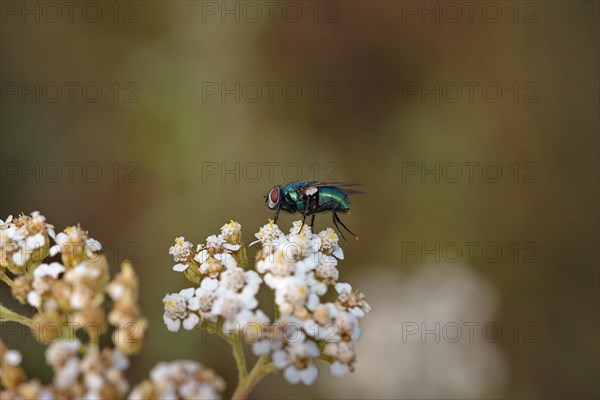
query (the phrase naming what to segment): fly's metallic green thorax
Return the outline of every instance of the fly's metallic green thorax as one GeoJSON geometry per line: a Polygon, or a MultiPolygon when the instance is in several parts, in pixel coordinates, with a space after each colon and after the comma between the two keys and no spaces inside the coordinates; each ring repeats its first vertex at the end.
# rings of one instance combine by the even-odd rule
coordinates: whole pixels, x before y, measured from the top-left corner
{"type": "Polygon", "coordinates": [[[357,183],[347,183],[335,182],[327,183],[311,181],[298,181],[282,186],[277,186],[273,188],[265,198],[265,202],[271,210],[276,210],[275,221],[277,221],[280,209],[292,213],[299,212],[303,214],[303,225],[307,215],[312,215],[311,226],[313,225],[315,214],[330,211],[333,215],[333,222],[344,239],[345,239],[338,226],[339,222],[348,232],[352,233],[339,219],[338,213],[347,213],[350,209],[349,194],[363,193],[350,187],[361,185],[357,183]]]}
{"type": "Polygon", "coordinates": [[[282,191],[284,199],[290,204],[292,204],[297,211],[301,211],[305,205],[304,201],[305,197],[302,193],[302,188],[305,183],[303,182],[294,182],[283,187],[282,191]]]}

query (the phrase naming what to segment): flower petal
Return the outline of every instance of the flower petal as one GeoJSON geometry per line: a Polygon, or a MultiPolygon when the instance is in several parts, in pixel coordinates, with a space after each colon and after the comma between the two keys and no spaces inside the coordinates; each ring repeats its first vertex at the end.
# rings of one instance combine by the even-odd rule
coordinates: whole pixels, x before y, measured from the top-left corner
{"type": "Polygon", "coordinates": [[[177,272],[182,272],[186,270],[189,266],[190,265],[186,264],[179,263],[173,266],[173,270],[177,272]]]}
{"type": "Polygon", "coordinates": [[[346,283],[336,283],[335,286],[335,290],[339,293],[346,292],[351,293],[352,291],[352,287],[350,284],[346,283]]]}
{"type": "Polygon", "coordinates": [[[318,375],[318,370],[316,366],[312,365],[311,365],[306,368],[305,369],[300,371],[300,377],[302,381],[305,385],[311,385],[316,379],[318,375]]]}
{"type": "Polygon", "coordinates": [[[338,377],[342,377],[346,376],[350,372],[349,368],[347,364],[344,364],[338,361],[332,363],[330,367],[331,374],[338,377]]]}
{"type": "Polygon", "coordinates": [[[288,366],[288,356],[286,351],[282,350],[277,350],[279,351],[275,351],[272,355],[272,359],[274,366],[278,369],[283,369],[287,364],[288,366]]]}
{"type": "Polygon", "coordinates": [[[184,329],[189,330],[191,330],[195,328],[198,324],[200,320],[199,316],[198,315],[194,313],[190,313],[188,317],[183,321],[183,325],[184,329]]]}
{"type": "Polygon", "coordinates": [[[301,379],[301,375],[299,370],[293,366],[289,366],[284,372],[284,378],[290,383],[295,384],[299,383],[301,379]]]}

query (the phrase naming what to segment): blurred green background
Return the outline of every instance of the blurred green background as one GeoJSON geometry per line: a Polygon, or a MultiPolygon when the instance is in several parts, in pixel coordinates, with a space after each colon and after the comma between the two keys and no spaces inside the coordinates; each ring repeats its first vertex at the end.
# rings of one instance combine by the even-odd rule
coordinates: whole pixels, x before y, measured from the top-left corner
{"type": "MultiPolygon", "coordinates": [[[[175,236],[183,235],[197,244],[232,218],[242,223],[246,243],[271,214],[261,199],[274,184],[296,178],[365,182],[367,195],[353,197],[353,212],[343,220],[361,239],[343,245],[347,257],[340,265],[342,279],[365,291],[374,311],[364,322],[356,376],[333,380],[324,364],[317,385],[291,388],[279,375],[270,376],[255,390],[256,397],[380,398],[413,397],[594,398],[599,397],[599,276],[598,261],[599,3],[594,1],[482,2],[472,10],[463,3],[366,1],[273,3],[272,10],[262,2],[77,2],[72,14],[59,2],[58,13],[44,2],[1,2],[1,217],[39,209],[58,230],[78,222],[103,244],[115,272],[121,259],[132,258],[142,283],[142,307],[150,322],[149,340],[143,353],[133,361],[131,380],[140,381],[157,361],[191,357],[214,368],[227,379],[229,391],[235,387],[235,365],[226,344],[188,332],[168,333],[162,321],[162,296],[188,286],[183,276],[172,271],[168,249],[175,236]],[[449,321],[453,319],[495,323],[504,331],[499,340],[457,344],[402,340],[402,321],[449,321]],[[456,300],[456,313],[449,317],[441,306],[456,300]],[[463,243],[477,243],[472,258],[463,243]],[[388,347],[378,354],[375,347],[384,341],[388,347]],[[397,375],[394,381],[380,379],[386,374],[397,375]],[[494,349],[484,357],[479,346],[494,349]],[[489,255],[480,250],[492,242],[489,255]],[[503,251],[496,261],[492,249],[503,251]]],[[[5,325],[2,337],[25,353],[25,364],[31,375],[51,376],[37,345],[26,335],[9,334],[5,325]]],[[[1,302],[27,312],[11,302],[3,286],[1,302]]],[[[331,225],[325,216],[317,219],[317,230],[331,225]]],[[[281,227],[288,229],[293,217],[282,216],[281,227]]]]}

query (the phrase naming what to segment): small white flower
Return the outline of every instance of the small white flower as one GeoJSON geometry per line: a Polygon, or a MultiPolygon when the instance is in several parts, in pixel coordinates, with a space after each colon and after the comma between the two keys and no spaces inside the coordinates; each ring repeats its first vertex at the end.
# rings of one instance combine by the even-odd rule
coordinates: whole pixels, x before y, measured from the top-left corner
{"type": "Polygon", "coordinates": [[[220,285],[219,294],[226,290],[239,294],[242,300],[247,303],[253,303],[256,301],[254,297],[258,291],[262,280],[256,272],[251,270],[244,270],[241,268],[237,267],[226,270],[222,273],[220,279],[220,285]]]}
{"type": "Polygon", "coordinates": [[[284,377],[289,383],[296,384],[300,382],[306,385],[312,384],[315,380],[318,374],[318,368],[313,364],[313,359],[319,356],[319,350],[316,344],[309,340],[302,342],[289,343],[284,349],[275,351],[272,356],[272,360],[276,368],[284,371],[284,377]]]}
{"type": "Polygon", "coordinates": [[[246,310],[249,311],[248,309],[242,301],[239,295],[231,292],[225,292],[215,300],[212,309],[212,313],[223,317],[224,319],[225,330],[230,331],[239,329],[240,327],[237,323],[238,316],[246,310]]]}
{"type": "Polygon", "coordinates": [[[364,299],[364,294],[358,291],[354,292],[352,290],[352,286],[347,283],[336,283],[335,288],[339,295],[337,301],[339,305],[346,309],[360,319],[370,312],[371,308],[369,304],[364,299]]]}
{"type": "Polygon", "coordinates": [[[335,315],[333,324],[336,328],[336,332],[341,336],[345,336],[349,337],[353,340],[357,341],[360,337],[361,332],[357,317],[353,314],[349,312],[343,311],[338,311],[337,315],[335,315]]]}
{"type": "Polygon", "coordinates": [[[187,298],[181,292],[188,294],[184,288],[180,293],[168,294],[163,299],[164,307],[165,311],[163,317],[164,322],[166,325],[168,330],[174,332],[178,331],[181,325],[181,321],[186,317],[187,311],[187,298]]]}
{"type": "Polygon", "coordinates": [[[331,342],[339,341],[340,337],[338,330],[334,322],[334,318],[338,313],[338,311],[333,303],[320,304],[316,309],[315,309],[311,318],[303,321],[303,327],[305,332],[310,336],[320,341],[331,342]]]}
{"type": "Polygon", "coordinates": [[[184,264],[188,261],[192,254],[193,250],[193,245],[182,236],[175,239],[175,244],[169,248],[169,254],[173,256],[174,261],[177,263],[184,263],[184,264]]]}
{"type": "Polygon", "coordinates": [[[328,255],[332,255],[340,259],[344,259],[344,254],[342,249],[339,245],[339,240],[338,236],[332,228],[328,228],[322,231],[318,234],[320,241],[320,251],[328,255]]]}
{"type": "Polygon", "coordinates": [[[198,253],[196,260],[202,262],[200,266],[200,270],[203,274],[207,275],[212,278],[218,277],[222,271],[226,269],[237,268],[237,263],[231,254],[225,253],[217,253],[212,256],[208,255],[208,253],[202,253],[206,250],[201,251],[203,252],[198,253]],[[204,258],[206,254],[207,257],[204,262],[200,261],[204,258]]]}
{"type": "Polygon", "coordinates": [[[215,252],[221,251],[222,248],[225,243],[225,239],[220,235],[212,235],[208,237],[207,236],[206,243],[207,248],[212,250],[215,252]]]}
{"type": "Polygon", "coordinates": [[[255,234],[255,236],[258,240],[250,244],[250,246],[260,242],[264,245],[273,244],[282,241],[285,235],[274,222],[273,220],[269,220],[267,224],[260,228],[258,233],[255,234]]]}
{"type": "Polygon", "coordinates": [[[217,317],[211,313],[214,302],[217,297],[215,292],[219,284],[218,279],[208,278],[204,278],[201,282],[200,287],[195,292],[194,296],[188,300],[188,308],[189,310],[198,312],[201,318],[210,321],[215,322],[217,317]]]}
{"type": "Polygon", "coordinates": [[[340,342],[326,343],[323,353],[330,356],[334,359],[330,367],[331,373],[335,376],[341,377],[345,376],[354,369],[353,365],[356,359],[356,355],[353,343],[344,341],[338,341],[340,342]]]}
{"type": "Polygon", "coordinates": [[[224,247],[229,250],[233,251],[237,251],[241,246],[242,237],[241,236],[241,225],[233,220],[226,224],[221,227],[221,235],[225,242],[224,247]]]}
{"type": "Polygon", "coordinates": [[[285,249],[281,246],[276,249],[273,253],[267,255],[267,257],[257,262],[257,271],[262,274],[267,273],[272,276],[277,278],[291,276],[295,271],[295,264],[288,259],[285,253],[285,249]]]}
{"type": "Polygon", "coordinates": [[[307,309],[312,311],[320,304],[320,300],[316,293],[309,286],[306,281],[293,277],[289,277],[281,280],[275,291],[275,303],[277,304],[282,315],[288,315],[302,313],[307,309]]]}
{"type": "Polygon", "coordinates": [[[326,282],[334,282],[338,280],[339,276],[339,272],[337,268],[337,261],[334,257],[323,255],[321,258],[319,263],[315,269],[316,277],[326,282]]]}

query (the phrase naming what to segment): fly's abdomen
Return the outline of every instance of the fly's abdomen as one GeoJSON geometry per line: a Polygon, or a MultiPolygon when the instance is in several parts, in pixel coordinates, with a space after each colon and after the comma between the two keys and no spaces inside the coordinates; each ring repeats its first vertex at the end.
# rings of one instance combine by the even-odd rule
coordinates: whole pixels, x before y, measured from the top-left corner
{"type": "Polygon", "coordinates": [[[347,195],[341,190],[337,188],[333,187],[323,187],[319,188],[317,197],[319,207],[327,204],[331,204],[332,208],[336,208],[340,211],[349,211],[350,205],[347,195]]]}

